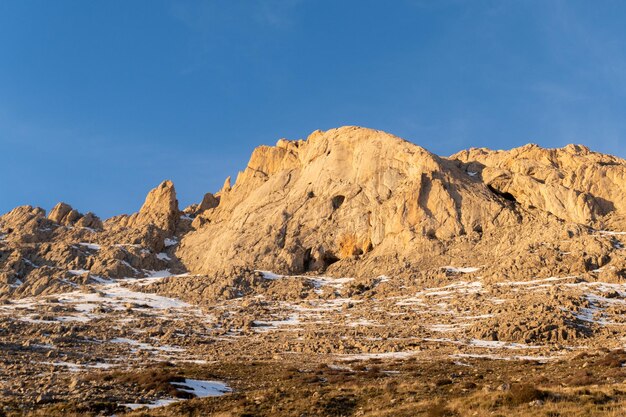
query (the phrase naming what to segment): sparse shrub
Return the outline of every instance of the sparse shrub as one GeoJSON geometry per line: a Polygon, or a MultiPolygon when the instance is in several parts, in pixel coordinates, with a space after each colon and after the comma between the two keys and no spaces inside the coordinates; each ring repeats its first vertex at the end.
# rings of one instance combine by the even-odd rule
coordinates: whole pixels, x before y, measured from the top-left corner
{"type": "Polygon", "coordinates": [[[435,381],[435,386],[439,386],[438,387],[452,384],[452,380],[448,378],[443,378],[435,381]]]}
{"type": "Polygon", "coordinates": [[[533,386],[529,384],[514,384],[509,391],[508,390],[504,398],[504,399],[507,404],[515,406],[528,403],[537,400],[544,400],[548,397],[548,393],[533,386]]]}
{"type": "Polygon", "coordinates": [[[574,373],[568,378],[563,381],[566,385],[573,386],[581,386],[592,385],[596,383],[596,379],[591,371],[585,370],[581,370],[574,373]]]}
{"type": "Polygon", "coordinates": [[[165,363],[157,365],[153,369],[148,369],[137,372],[130,372],[116,371],[104,374],[100,373],[91,376],[86,379],[95,380],[100,379],[108,382],[115,381],[119,383],[136,386],[145,392],[152,391],[162,392],[167,395],[179,398],[192,398],[193,395],[182,391],[178,391],[175,386],[170,383],[175,382],[184,382],[185,378],[177,375],[171,370],[169,364],[165,363]]]}
{"type": "Polygon", "coordinates": [[[597,362],[598,365],[613,368],[621,368],[626,361],[626,352],[623,350],[614,350],[616,351],[611,351],[607,353],[604,357],[600,358],[597,362]]]}
{"type": "Polygon", "coordinates": [[[426,410],[426,417],[452,417],[457,415],[455,412],[447,408],[445,403],[442,401],[436,403],[429,406],[426,410]]]}
{"type": "Polygon", "coordinates": [[[329,416],[347,416],[352,415],[357,404],[356,399],[352,396],[339,396],[328,399],[323,405],[324,415],[329,416]]]}

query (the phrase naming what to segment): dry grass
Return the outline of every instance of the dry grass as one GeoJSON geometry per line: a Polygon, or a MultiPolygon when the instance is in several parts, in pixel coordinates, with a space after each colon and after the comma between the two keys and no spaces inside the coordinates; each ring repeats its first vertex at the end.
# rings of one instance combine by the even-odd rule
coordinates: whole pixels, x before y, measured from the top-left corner
{"type": "MultiPolygon", "coordinates": [[[[622,359],[621,352],[606,352],[547,364],[480,360],[472,360],[470,367],[460,367],[451,361],[383,360],[344,362],[340,368],[321,362],[240,361],[192,367],[165,364],[157,368],[136,372],[111,372],[94,375],[99,387],[106,390],[111,386],[139,387],[143,390],[167,393],[171,386],[169,382],[183,375],[200,379],[226,379],[236,392],[223,397],[186,400],[165,408],[127,413],[131,416],[183,416],[187,417],[215,415],[228,416],[350,416],[383,417],[421,416],[430,417],[460,416],[563,417],[603,416],[614,417],[626,415],[626,375],[621,367],[614,368],[622,359]],[[594,384],[581,387],[564,385],[565,379],[580,370],[594,374],[594,384]],[[607,382],[607,375],[617,376],[616,372],[622,372],[619,382],[607,382]]],[[[32,416],[46,416],[74,415],[123,415],[123,410],[115,410],[115,403],[105,407],[88,409],[78,404],[52,404],[32,416]]]]}

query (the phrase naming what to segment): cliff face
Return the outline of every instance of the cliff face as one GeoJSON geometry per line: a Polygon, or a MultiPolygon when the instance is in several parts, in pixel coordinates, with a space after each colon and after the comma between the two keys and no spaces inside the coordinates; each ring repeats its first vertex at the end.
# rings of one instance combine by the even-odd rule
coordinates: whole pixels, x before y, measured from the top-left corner
{"type": "Polygon", "coordinates": [[[138,213],[113,217],[103,222],[91,213],[82,214],[61,202],[47,216],[42,209],[23,206],[0,217],[0,294],[29,294],[32,279],[65,282],[80,279],[145,276],[154,270],[187,271],[198,274],[218,276],[243,268],[294,274],[318,270],[334,276],[371,276],[379,274],[414,276],[420,271],[452,264],[481,265],[483,277],[494,279],[518,279],[522,275],[578,274],[601,268],[615,279],[626,274],[623,252],[609,234],[600,235],[593,230],[626,231],[626,160],[592,152],[581,146],[570,145],[562,149],[543,149],[533,144],[508,151],[469,149],[447,158],[439,157],[416,145],[380,131],[356,127],[345,127],[324,132],[316,131],[305,140],[279,140],[275,146],[261,146],[254,151],[246,168],[232,182],[228,177],[219,193],[205,195],[201,202],[180,212],[173,183],[165,181],[149,193],[138,213]]]}
{"type": "Polygon", "coordinates": [[[561,149],[544,149],[532,144],[508,151],[494,151],[486,149],[472,149],[460,152],[450,157],[468,164],[482,179],[484,183],[501,193],[508,193],[526,208],[535,207],[548,212],[564,220],[590,225],[623,227],[626,214],[626,161],[615,157],[594,152],[583,146],[577,145],[569,145],[561,149]]]}
{"type": "Polygon", "coordinates": [[[624,194],[626,166],[623,160],[590,152],[584,148],[573,146],[557,150],[548,150],[532,145],[506,152],[473,149],[443,159],[420,147],[383,132],[355,127],[346,127],[325,132],[315,131],[306,140],[294,141],[281,140],[273,147],[262,146],[255,150],[246,169],[239,174],[233,188],[227,187],[219,192],[220,201],[217,207],[201,212],[193,224],[196,229],[184,237],[177,256],[194,272],[207,273],[223,270],[235,265],[293,273],[324,269],[338,260],[392,255],[398,259],[414,260],[433,248],[464,236],[489,235],[551,215],[546,221],[554,228],[561,230],[560,220],[592,226],[614,222],[624,211],[624,194]]]}

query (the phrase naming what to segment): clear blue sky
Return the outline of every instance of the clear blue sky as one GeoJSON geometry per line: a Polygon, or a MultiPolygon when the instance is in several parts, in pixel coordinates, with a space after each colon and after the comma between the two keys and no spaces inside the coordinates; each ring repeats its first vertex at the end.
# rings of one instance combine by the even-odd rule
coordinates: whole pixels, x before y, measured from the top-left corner
{"type": "Polygon", "coordinates": [[[104,217],[138,210],[148,190],[164,179],[174,180],[182,207],[200,200],[205,191],[217,191],[226,177],[245,167],[250,152],[259,144],[273,144],[278,138],[301,139],[313,131],[347,125],[358,125],[387,130],[445,156],[472,145],[507,149],[530,142],[553,148],[572,142],[585,144],[596,150],[626,157],[626,1],[477,0],[211,0],[201,1],[117,0],[97,1],[3,0],[0,7],[0,213],[25,203],[49,209],[58,201],[65,201],[82,211],[93,211],[104,217]]]}

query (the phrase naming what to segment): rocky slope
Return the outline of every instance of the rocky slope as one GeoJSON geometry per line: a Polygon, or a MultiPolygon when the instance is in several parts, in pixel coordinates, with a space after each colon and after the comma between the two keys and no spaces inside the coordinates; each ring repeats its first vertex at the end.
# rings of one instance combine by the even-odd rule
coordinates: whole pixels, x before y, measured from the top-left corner
{"type": "MultiPolygon", "coordinates": [[[[590,152],[583,147],[569,146],[563,149],[546,150],[533,145],[504,152],[471,149],[447,158],[439,157],[415,145],[383,132],[355,127],[346,127],[325,132],[316,131],[303,141],[280,140],[275,147],[260,147],[255,150],[246,168],[230,188],[230,180],[207,209],[199,209],[191,231],[183,239],[177,253],[185,265],[195,273],[219,273],[237,265],[286,273],[321,271],[347,276],[413,272],[455,261],[494,266],[499,274],[511,258],[521,261],[539,245],[555,245],[553,253],[543,255],[541,262],[550,270],[564,264],[577,264],[576,273],[602,267],[613,248],[609,240],[600,242],[592,236],[593,228],[611,227],[615,230],[626,230],[624,201],[626,162],[617,158],[590,152]],[[554,254],[572,252],[570,246],[590,249],[579,261],[565,262],[554,254]],[[494,252],[505,258],[494,260],[494,252]]],[[[531,255],[525,268],[535,268],[535,261],[531,255]]]]}
{"type": "MultiPolygon", "coordinates": [[[[255,384],[264,378],[283,388],[286,380],[263,377],[265,368],[272,375],[277,366],[293,366],[294,375],[303,374],[301,367],[319,363],[334,371],[372,370],[373,360],[379,362],[382,375],[442,390],[457,386],[461,374],[472,375],[480,368],[503,386],[521,375],[534,374],[541,363],[562,373],[554,381],[579,384],[581,376],[570,372],[571,363],[578,363],[586,384],[625,381],[626,372],[620,352],[610,372],[582,356],[624,347],[626,302],[626,161],[573,145],[557,150],[529,145],[508,151],[472,149],[444,158],[387,133],[354,126],[312,133],[307,139],[256,148],[245,170],[215,194],[207,193],[199,203],[180,210],[173,184],[167,180],[151,191],[137,213],[101,220],[92,213],[83,214],[61,202],[47,214],[43,209],[23,205],[0,217],[0,413],[23,415],[25,411],[43,409],[42,416],[79,408],[87,415],[120,415],[134,407],[163,405],[195,396],[175,388],[185,381],[225,381],[237,390],[233,397],[250,395],[258,405],[253,386],[241,384],[243,375],[255,384]],[[441,370],[423,375],[424,363],[449,370],[451,380],[440,386],[441,370]]],[[[188,413],[203,402],[199,397],[180,407],[188,413]]],[[[475,381],[476,390],[489,389],[493,382],[475,381]]],[[[344,396],[345,381],[337,384],[344,396]]]]}
{"type": "Polygon", "coordinates": [[[166,181],[149,193],[141,210],[130,216],[118,216],[103,222],[91,213],[83,215],[65,203],[56,204],[47,217],[44,209],[27,206],[19,207],[0,217],[0,297],[8,298],[29,296],[70,290],[82,284],[97,282],[107,278],[144,277],[156,271],[168,269],[181,271],[181,266],[168,255],[176,241],[177,228],[189,227],[190,220],[182,219],[178,208],[174,186],[171,182],[166,181]]]}
{"type": "Polygon", "coordinates": [[[215,195],[207,193],[201,202],[180,212],[173,184],[167,180],[150,192],[138,213],[114,217],[103,222],[92,213],[82,214],[61,202],[46,216],[43,209],[23,205],[0,217],[0,295],[26,295],[95,278],[144,277],[157,269],[233,278],[240,270],[262,269],[288,274],[324,272],[336,276],[374,277],[381,274],[415,276],[448,264],[482,265],[484,278],[495,280],[524,279],[534,276],[587,273],[601,269],[613,281],[625,276],[623,254],[613,234],[598,235],[594,230],[626,230],[626,160],[592,152],[581,146],[570,145],[562,149],[543,149],[533,144],[505,152],[473,148],[444,159],[416,145],[380,131],[356,127],[345,127],[324,132],[316,131],[305,140],[290,141],[282,139],[274,146],[261,146],[254,151],[249,162],[231,187],[230,177],[215,195]]]}

